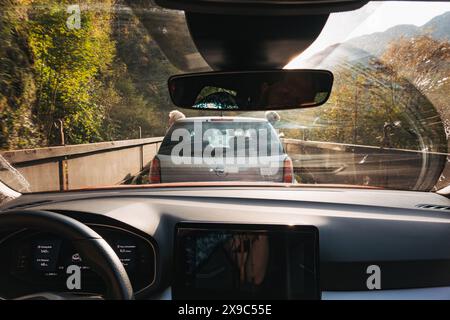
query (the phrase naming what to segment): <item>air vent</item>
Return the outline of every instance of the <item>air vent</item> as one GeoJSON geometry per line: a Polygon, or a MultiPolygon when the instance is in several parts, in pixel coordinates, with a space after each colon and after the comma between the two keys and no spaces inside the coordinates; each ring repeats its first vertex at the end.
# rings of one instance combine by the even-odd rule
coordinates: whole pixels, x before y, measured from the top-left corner
{"type": "Polygon", "coordinates": [[[420,205],[416,205],[416,207],[425,209],[442,210],[450,211],[450,206],[437,205],[425,204],[418,204],[420,205]]]}
{"type": "Polygon", "coordinates": [[[30,202],[16,205],[8,208],[8,210],[15,209],[20,209],[25,208],[42,204],[52,202],[52,200],[42,200],[40,201],[30,202]]]}

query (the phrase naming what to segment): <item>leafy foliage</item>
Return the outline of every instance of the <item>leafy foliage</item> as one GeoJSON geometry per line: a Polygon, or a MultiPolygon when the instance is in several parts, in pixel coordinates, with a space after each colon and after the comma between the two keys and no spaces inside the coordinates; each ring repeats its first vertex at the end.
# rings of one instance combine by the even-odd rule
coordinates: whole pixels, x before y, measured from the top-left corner
{"type": "Polygon", "coordinates": [[[0,148],[6,149],[32,147],[39,146],[43,140],[32,107],[35,103],[36,97],[35,77],[31,69],[33,62],[29,46],[26,40],[26,30],[20,22],[25,13],[23,9],[16,6],[11,0],[0,0],[0,6],[2,10],[0,17],[0,37],[2,44],[0,47],[0,148]]]}
{"type": "Polygon", "coordinates": [[[0,50],[1,67],[0,76],[0,149],[16,149],[50,145],[86,143],[107,140],[138,138],[140,130],[143,136],[162,135],[165,131],[165,123],[160,120],[172,107],[165,87],[167,78],[178,71],[167,60],[149,33],[132,11],[128,11],[112,0],[105,0],[100,3],[92,0],[85,0],[80,3],[80,28],[69,28],[67,22],[72,13],[66,10],[72,2],[63,0],[46,1],[42,0],[1,0],[0,7],[3,13],[0,17],[0,39],[2,43],[0,50]]]}
{"type": "Polygon", "coordinates": [[[63,2],[55,4],[47,4],[35,2],[36,8],[33,12],[29,21],[29,30],[28,39],[34,58],[34,71],[36,75],[37,91],[36,114],[44,134],[50,144],[57,144],[60,140],[59,131],[55,122],[61,119],[68,144],[98,141],[102,139],[100,128],[103,120],[103,107],[96,102],[97,89],[102,87],[101,77],[108,73],[114,57],[114,45],[110,38],[109,18],[107,14],[98,14],[91,12],[81,15],[81,29],[74,28],[70,29],[66,26],[67,16],[63,2]]]}
{"type": "Polygon", "coordinates": [[[450,109],[448,99],[448,92],[450,92],[450,42],[445,40],[443,41],[436,40],[427,35],[424,35],[410,40],[402,38],[390,45],[381,58],[387,65],[398,73],[398,75],[407,79],[425,95],[426,95],[437,109],[446,124],[446,130],[449,132],[450,109]]]}
{"type": "Polygon", "coordinates": [[[292,123],[304,123],[306,128],[282,130],[289,137],[314,140],[408,149],[447,152],[446,137],[442,120],[448,111],[448,102],[439,100],[448,97],[448,88],[444,79],[450,76],[449,62],[446,51],[449,44],[445,41],[437,41],[425,36],[411,40],[400,40],[392,43],[380,59],[370,56],[366,58],[353,61],[341,57],[334,59],[332,67],[335,75],[335,81],[330,99],[324,106],[295,113],[289,111],[281,118],[292,123]]]}

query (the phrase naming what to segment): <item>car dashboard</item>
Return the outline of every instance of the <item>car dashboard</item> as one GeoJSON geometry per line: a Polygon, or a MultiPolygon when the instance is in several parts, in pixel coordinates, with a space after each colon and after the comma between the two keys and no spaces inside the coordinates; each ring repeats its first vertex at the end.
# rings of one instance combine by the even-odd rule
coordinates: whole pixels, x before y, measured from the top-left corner
{"type": "MultiPolygon", "coordinates": [[[[450,251],[447,246],[450,241],[450,199],[434,193],[405,191],[315,187],[298,188],[261,187],[260,188],[228,187],[180,187],[155,189],[137,188],[28,194],[8,203],[1,210],[46,210],[69,216],[89,226],[103,237],[117,253],[129,276],[137,299],[171,299],[175,267],[174,263],[175,229],[178,223],[210,223],[250,225],[314,226],[318,231],[320,247],[319,253],[319,284],[322,299],[450,299],[450,251]],[[371,288],[368,283],[372,266],[376,266],[381,272],[380,288],[371,288]]],[[[104,293],[103,281],[93,273],[68,241],[37,230],[2,230],[0,234],[0,297],[10,298],[38,291],[63,290],[65,286],[65,268],[70,264],[76,264],[86,271],[81,293],[104,293]]]]}

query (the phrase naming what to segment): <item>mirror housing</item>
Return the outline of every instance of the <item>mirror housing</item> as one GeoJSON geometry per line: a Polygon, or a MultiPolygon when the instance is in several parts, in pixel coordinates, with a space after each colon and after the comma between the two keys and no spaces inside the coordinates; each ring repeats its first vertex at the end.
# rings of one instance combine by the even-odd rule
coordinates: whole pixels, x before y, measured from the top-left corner
{"type": "Polygon", "coordinates": [[[275,0],[155,0],[156,4],[162,7],[170,9],[183,10],[187,12],[192,12],[212,14],[226,14],[249,15],[281,15],[283,16],[305,14],[328,14],[334,12],[349,11],[358,9],[367,3],[368,0],[294,0],[285,1],[275,0]]]}
{"type": "Polygon", "coordinates": [[[178,75],[170,77],[168,82],[169,90],[172,101],[177,107],[201,110],[238,111],[274,110],[304,108],[319,106],[325,103],[329,98],[333,83],[333,74],[326,70],[270,70],[268,71],[224,72],[213,72],[178,75]]]}

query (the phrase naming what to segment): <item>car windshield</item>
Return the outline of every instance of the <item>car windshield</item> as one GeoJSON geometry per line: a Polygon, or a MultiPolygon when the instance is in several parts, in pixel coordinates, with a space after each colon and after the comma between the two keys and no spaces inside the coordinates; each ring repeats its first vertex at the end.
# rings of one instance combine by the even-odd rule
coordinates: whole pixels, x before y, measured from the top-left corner
{"type": "MultiPolygon", "coordinates": [[[[219,118],[208,119],[201,119],[195,118],[190,121],[179,121],[172,126],[165,136],[159,149],[158,154],[171,156],[176,152],[175,148],[180,145],[179,140],[173,138],[184,133],[189,137],[187,140],[192,146],[190,155],[195,155],[195,139],[197,132],[201,138],[200,156],[204,157],[209,155],[204,154],[211,148],[211,153],[222,148],[221,152],[229,152],[233,148],[233,156],[242,156],[249,157],[252,148],[261,155],[263,151],[265,155],[271,155],[272,151],[279,154],[283,152],[281,143],[273,127],[267,121],[257,121],[251,120],[219,118]],[[196,126],[200,129],[196,131],[196,126]],[[273,143],[273,151],[271,145],[273,143]],[[237,152],[242,150],[242,153],[237,152]]],[[[185,151],[180,148],[180,152],[185,151]]],[[[180,153],[181,157],[184,154],[180,153]]]]}
{"type": "Polygon", "coordinates": [[[176,182],[223,181],[276,183],[349,186],[409,190],[435,191],[449,185],[448,138],[450,131],[450,4],[441,2],[371,2],[356,11],[332,13],[320,35],[312,45],[288,63],[286,69],[325,69],[334,72],[334,83],[330,98],[323,106],[304,109],[241,112],[232,108],[228,111],[209,111],[211,103],[233,105],[234,92],[205,89],[198,100],[198,109],[178,109],[171,103],[167,83],[170,75],[211,70],[191,39],[184,12],[159,8],[151,1],[106,0],[71,2],[60,0],[5,0],[0,5],[0,193],[7,197],[14,193],[10,188],[20,193],[176,182]],[[258,160],[245,162],[233,161],[241,156],[258,160]],[[261,158],[275,153],[277,157],[267,162],[261,158]],[[201,127],[196,134],[194,123],[201,127]]]}

